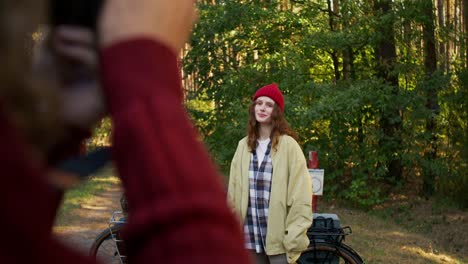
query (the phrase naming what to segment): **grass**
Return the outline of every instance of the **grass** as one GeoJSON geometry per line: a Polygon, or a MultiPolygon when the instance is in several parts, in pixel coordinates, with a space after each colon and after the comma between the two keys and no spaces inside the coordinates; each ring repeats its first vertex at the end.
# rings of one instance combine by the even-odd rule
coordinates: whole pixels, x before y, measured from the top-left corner
{"type": "Polygon", "coordinates": [[[119,178],[115,176],[113,168],[109,167],[102,170],[98,173],[92,176],[77,187],[66,192],[60,209],[58,213],[57,223],[60,223],[64,216],[68,214],[72,210],[78,208],[86,201],[93,198],[96,194],[107,190],[107,189],[120,183],[119,178]]]}

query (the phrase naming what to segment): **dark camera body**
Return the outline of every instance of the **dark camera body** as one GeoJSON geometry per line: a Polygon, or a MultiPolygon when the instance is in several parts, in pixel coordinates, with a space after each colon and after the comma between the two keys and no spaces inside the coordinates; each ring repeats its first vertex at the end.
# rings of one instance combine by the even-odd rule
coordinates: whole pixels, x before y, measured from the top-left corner
{"type": "Polygon", "coordinates": [[[70,25],[83,26],[95,30],[96,28],[97,20],[103,1],[104,0],[50,0],[49,13],[49,21],[52,26],[63,25],[70,25]]]}

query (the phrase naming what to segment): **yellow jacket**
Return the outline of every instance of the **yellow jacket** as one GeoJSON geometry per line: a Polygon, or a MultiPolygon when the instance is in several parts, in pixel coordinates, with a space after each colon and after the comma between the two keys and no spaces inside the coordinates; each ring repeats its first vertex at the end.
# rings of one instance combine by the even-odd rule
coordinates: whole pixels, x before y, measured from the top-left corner
{"type": "MultiPolygon", "coordinates": [[[[276,151],[272,148],[271,153],[273,171],[268,216],[266,242],[266,255],[287,254],[288,263],[294,263],[299,257],[301,252],[308,247],[309,241],[306,232],[312,223],[312,185],[305,158],[299,145],[291,136],[283,135],[279,140],[276,151]]],[[[240,217],[242,225],[245,219],[248,205],[249,191],[249,168],[251,153],[247,144],[247,137],[240,140],[231,164],[228,192],[228,199],[234,210],[240,217]]]]}

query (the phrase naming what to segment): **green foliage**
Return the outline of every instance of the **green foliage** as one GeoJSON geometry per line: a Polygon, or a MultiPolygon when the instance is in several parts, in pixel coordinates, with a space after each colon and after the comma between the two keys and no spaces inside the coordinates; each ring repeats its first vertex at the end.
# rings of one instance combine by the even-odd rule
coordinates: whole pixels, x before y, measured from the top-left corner
{"type": "Polygon", "coordinates": [[[383,191],[379,189],[382,183],[386,183],[387,166],[394,157],[402,154],[390,152],[389,149],[395,149],[390,140],[382,149],[381,141],[384,136],[379,125],[382,116],[396,105],[403,105],[405,97],[396,96],[383,84],[377,80],[368,80],[360,82],[340,83],[331,87],[327,85],[322,85],[317,87],[313,105],[308,107],[306,111],[299,114],[303,121],[295,122],[297,126],[309,126],[301,132],[305,149],[314,149],[325,154],[320,156],[321,167],[326,168],[326,179],[325,194],[337,197],[346,198],[363,207],[368,207],[381,202],[385,196],[383,191]]]}
{"type": "MultiPolygon", "coordinates": [[[[226,175],[238,140],[244,136],[250,97],[257,88],[267,83],[277,82],[285,94],[286,107],[285,113],[290,123],[298,133],[305,152],[315,150],[319,152],[321,167],[326,169],[325,195],[346,199],[361,207],[369,208],[384,201],[387,194],[396,187],[404,189],[407,182],[421,183],[428,172],[435,174],[434,182],[439,192],[449,192],[457,189],[465,190],[467,155],[466,94],[467,73],[461,72],[456,79],[439,71],[429,78],[425,75],[420,43],[422,39],[420,27],[427,19],[421,11],[426,1],[393,1],[393,11],[383,14],[375,13],[371,3],[340,1],[340,14],[330,16],[325,3],[317,1],[294,2],[289,9],[278,8],[277,1],[223,1],[215,5],[207,4],[200,6],[200,18],[191,41],[192,48],[184,59],[185,72],[195,74],[198,90],[190,96],[188,108],[212,154],[226,175]],[[381,30],[389,23],[394,26],[398,57],[392,75],[398,76],[400,87],[394,87],[377,78],[374,48],[381,39],[389,36],[381,30]],[[426,122],[431,115],[436,118],[438,133],[438,157],[435,161],[424,156],[432,135],[426,131],[426,122]],[[438,113],[426,109],[427,95],[434,91],[440,96],[438,113]],[[403,167],[402,179],[388,177],[390,163],[398,159],[403,167]],[[346,79],[337,80],[344,77],[344,68],[336,68],[344,63],[344,54],[352,54],[352,73],[346,79]],[[389,124],[401,124],[401,128],[392,134],[384,133],[382,125],[383,120],[389,124]]],[[[408,188],[416,191],[420,184],[408,188]]]]}
{"type": "Polygon", "coordinates": [[[109,117],[102,119],[94,129],[93,133],[93,137],[90,138],[86,143],[86,145],[87,149],[91,149],[102,146],[106,146],[110,145],[111,139],[111,131],[112,125],[111,121],[109,117]]]}
{"type": "Polygon", "coordinates": [[[462,69],[454,78],[454,82],[459,85],[448,86],[443,92],[441,98],[443,101],[441,112],[442,114],[439,123],[441,128],[440,137],[444,140],[440,147],[441,151],[441,159],[447,168],[447,172],[444,176],[442,181],[438,182],[439,193],[438,194],[446,199],[448,197],[464,208],[468,208],[468,197],[466,194],[468,191],[468,70],[462,69]]]}
{"type": "Polygon", "coordinates": [[[360,176],[359,178],[352,181],[351,186],[349,186],[349,190],[342,196],[350,201],[357,203],[358,206],[366,209],[371,207],[384,201],[380,192],[381,192],[379,188],[369,188],[368,181],[360,176]]]}

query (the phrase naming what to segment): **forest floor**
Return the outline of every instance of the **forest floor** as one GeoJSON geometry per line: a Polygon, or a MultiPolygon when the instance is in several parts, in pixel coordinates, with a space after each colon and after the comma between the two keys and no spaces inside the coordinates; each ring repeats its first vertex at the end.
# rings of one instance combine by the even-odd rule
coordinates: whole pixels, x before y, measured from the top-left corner
{"type": "MultiPolygon", "coordinates": [[[[468,212],[452,209],[436,207],[432,201],[401,196],[393,199],[393,203],[384,208],[377,208],[369,212],[347,208],[335,202],[326,202],[319,199],[318,212],[338,214],[342,226],[348,225],[352,227],[353,233],[346,238],[345,242],[360,254],[366,263],[406,263],[410,264],[427,263],[468,263],[468,212]]],[[[75,248],[87,252],[95,237],[105,228],[113,211],[120,209],[119,202],[121,192],[120,185],[116,183],[108,186],[103,190],[87,199],[76,208],[71,209],[60,216],[55,226],[54,230],[58,237],[75,248]]]]}
{"type": "Polygon", "coordinates": [[[319,212],[331,212],[338,215],[342,225],[351,225],[353,233],[347,237],[345,243],[349,245],[361,255],[366,263],[406,263],[410,264],[425,263],[454,263],[459,264],[468,263],[468,212],[450,208],[437,206],[434,201],[417,198],[410,198],[403,196],[393,198],[392,202],[383,207],[366,212],[361,210],[351,209],[336,205],[334,202],[324,203],[319,207],[319,212]]]}

